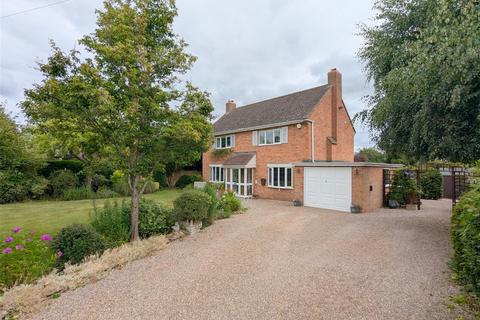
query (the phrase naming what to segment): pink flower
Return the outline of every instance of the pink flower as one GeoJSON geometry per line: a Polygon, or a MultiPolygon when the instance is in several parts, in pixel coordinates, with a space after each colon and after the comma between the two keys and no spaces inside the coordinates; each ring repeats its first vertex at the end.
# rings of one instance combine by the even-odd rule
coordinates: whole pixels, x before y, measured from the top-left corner
{"type": "Polygon", "coordinates": [[[59,258],[60,258],[64,255],[62,251],[58,251],[56,254],[56,257],[59,258]]]}
{"type": "Polygon", "coordinates": [[[13,227],[13,232],[16,233],[17,233],[22,229],[18,226],[14,228],[13,227]]]}
{"type": "Polygon", "coordinates": [[[4,254],[10,254],[12,252],[12,248],[8,247],[6,248],[1,252],[4,254]]]}
{"type": "Polygon", "coordinates": [[[49,242],[47,241],[52,241],[53,239],[51,235],[47,234],[43,234],[41,237],[41,240],[45,241],[49,242]]]}
{"type": "Polygon", "coordinates": [[[15,246],[16,250],[23,250],[24,248],[24,246],[20,244],[18,244],[15,246]]]}
{"type": "Polygon", "coordinates": [[[4,241],[5,243],[9,243],[13,241],[14,240],[13,237],[9,236],[5,238],[4,241]]]}

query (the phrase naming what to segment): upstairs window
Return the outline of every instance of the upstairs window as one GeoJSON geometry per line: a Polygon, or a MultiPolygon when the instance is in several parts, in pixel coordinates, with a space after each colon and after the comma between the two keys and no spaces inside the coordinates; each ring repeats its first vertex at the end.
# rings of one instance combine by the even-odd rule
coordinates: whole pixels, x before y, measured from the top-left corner
{"type": "Polygon", "coordinates": [[[264,130],[254,131],[253,132],[252,144],[255,145],[261,145],[259,146],[270,145],[288,143],[288,127],[280,127],[282,128],[277,128],[264,130]]]}
{"type": "Polygon", "coordinates": [[[215,149],[221,149],[230,148],[234,146],[234,135],[229,135],[225,136],[220,136],[215,138],[215,149]]]}

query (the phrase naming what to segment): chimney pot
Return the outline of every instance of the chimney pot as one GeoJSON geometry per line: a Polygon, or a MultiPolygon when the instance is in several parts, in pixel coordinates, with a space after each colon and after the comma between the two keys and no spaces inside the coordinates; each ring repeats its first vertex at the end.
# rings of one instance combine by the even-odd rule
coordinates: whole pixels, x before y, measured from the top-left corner
{"type": "Polygon", "coordinates": [[[227,101],[226,106],[226,113],[228,113],[234,110],[235,108],[236,110],[236,104],[234,100],[231,99],[227,101]]]}

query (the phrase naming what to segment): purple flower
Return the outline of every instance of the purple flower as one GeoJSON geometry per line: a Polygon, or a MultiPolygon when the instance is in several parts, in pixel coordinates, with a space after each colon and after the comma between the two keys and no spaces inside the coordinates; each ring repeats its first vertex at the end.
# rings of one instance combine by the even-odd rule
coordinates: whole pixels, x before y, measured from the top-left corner
{"type": "Polygon", "coordinates": [[[2,253],[5,254],[10,254],[12,252],[12,248],[8,247],[4,249],[3,249],[2,253]]]}
{"type": "Polygon", "coordinates": [[[13,227],[13,232],[16,233],[17,233],[22,229],[18,226],[14,228],[13,227]]]}
{"type": "Polygon", "coordinates": [[[13,241],[14,240],[13,237],[9,236],[5,238],[4,241],[5,243],[9,243],[13,241]]]}
{"type": "Polygon", "coordinates": [[[57,251],[56,256],[58,258],[60,258],[64,255],[62,251],[57,251]]]}
{"type": "Polygon", "coordinates": [[[51,235],[47,234],[43,234],[41,237],[41,240],[48,242],[53,240],[51,239],[53,239],[51,235]]]}
{"type": "Polygon", "coordinates": [[[16,250],[23,250],[24,248],[24,246],[20,244],[18,244],[15,246],[16,250]]]}

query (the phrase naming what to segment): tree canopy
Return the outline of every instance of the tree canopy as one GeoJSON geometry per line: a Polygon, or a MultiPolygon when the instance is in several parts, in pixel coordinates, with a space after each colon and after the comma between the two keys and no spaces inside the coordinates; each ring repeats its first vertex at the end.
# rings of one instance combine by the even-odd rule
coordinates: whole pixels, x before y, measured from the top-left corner
{"type": "Polygon", "coordinates": [[[185,52],[187,44],[173,32],[172,27],[177,11],[174,0],[106,0],[102,11],[98,11],[97,29],[92,33],[83,37],[79,43],[88,51],[88,57],[81,60],[79,50],[64,52],[52,42],[52,54],[46,63],[40,63],[39,68],[43,75],[43,81],[32,89],[25,92],[26,99],[22,104],[23,109],[30,119],[38,128],[61,139],[72,141],[79,149],[99,152],[110,160],[115,167],[125,172],[132,195],[132,239],[138,239],[138,204],[147,181],[155,170],[163,168],[167,163],[174,162],[188,163],[198,159],[211,143],[213,131],[210,121],[213,108],[208,94],[189,83],[182,82],[179,77],[189,70],[196,58],[185,52]]]}
{"type": "Polygon", "coordinates": [[[359,52],[359,57],[363,60],[369,79],[373,81],[375,93],[368,98],[369,107],[355,117],[367,123],[378,146],[390,155],[403,155],[421,160],[440,159],[454,161],[471,162],[480,157],[480,2],[472,0],[380,0],[375,3],[376,14],[374,26],[362,25],[360,34],[365,38],[365,43],[359,52]]]}
{"type": "Polygon", "coordinates": [[[372,162],[381,163],[386,161],[386,155],[383,153],[374,148],[372,148],[366,147],[359,150],[355,155],[356,162],[357,161],[372,162]]]}

